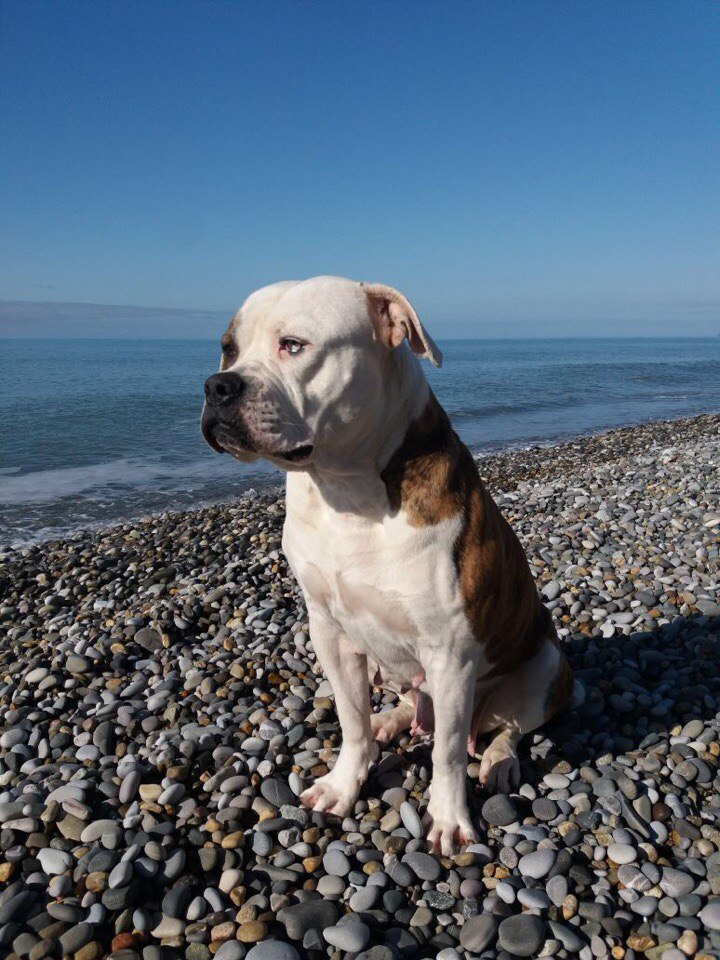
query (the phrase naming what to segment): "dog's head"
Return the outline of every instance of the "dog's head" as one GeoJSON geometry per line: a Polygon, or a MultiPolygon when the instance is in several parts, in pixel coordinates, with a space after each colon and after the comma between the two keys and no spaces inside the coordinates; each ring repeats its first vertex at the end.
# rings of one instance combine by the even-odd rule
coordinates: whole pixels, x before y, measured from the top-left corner
{"type": "Polygon", "coordinates": [[[319,277],[304,281],[275,283],[252,294],[234,316],[222,339],[221,370],[207,379],[201,428],[206,441],[218,452],[226,451],[245,463],[262,457],[285,469],[299,469],[314,463],[325,466],[353,459],[351,453],[373,448],[373,437],[425,379],[418,373],[413,354],[440,365],[442,356],[405,297],[393,288],[377,284],[365,284],[334,277],[319,277]]]}

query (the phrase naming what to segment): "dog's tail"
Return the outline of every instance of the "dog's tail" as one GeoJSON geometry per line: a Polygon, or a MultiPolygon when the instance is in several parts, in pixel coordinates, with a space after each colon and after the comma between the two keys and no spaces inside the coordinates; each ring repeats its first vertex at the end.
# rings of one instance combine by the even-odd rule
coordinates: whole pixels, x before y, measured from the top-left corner
{"type": "Polygon", "coordinates": [[[573,710],[578,709],[585,702],[586,696],[586,690],[582,681],[576,677],[574,679],[572,691],[567,707],[573,710]]]}

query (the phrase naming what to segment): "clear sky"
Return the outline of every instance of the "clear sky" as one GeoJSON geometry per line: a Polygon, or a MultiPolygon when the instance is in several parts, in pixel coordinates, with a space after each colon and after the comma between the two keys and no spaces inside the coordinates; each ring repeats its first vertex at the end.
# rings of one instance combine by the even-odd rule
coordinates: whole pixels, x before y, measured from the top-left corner
{"type": "Polygon", "coordinates": [[[332,273],[393,284],[407,292],[437,336],[695,334],[720,333],[720,5],[715,0],[606,2],[590,0],[335,2],[114,2],[0,1],[0,219],[0,300],[52,301],[165,308],[157,311],[1,305],[0,328],[4,333],[217,335],[220,315],[231,310],[254,288],[274,280],[332,273]]]}

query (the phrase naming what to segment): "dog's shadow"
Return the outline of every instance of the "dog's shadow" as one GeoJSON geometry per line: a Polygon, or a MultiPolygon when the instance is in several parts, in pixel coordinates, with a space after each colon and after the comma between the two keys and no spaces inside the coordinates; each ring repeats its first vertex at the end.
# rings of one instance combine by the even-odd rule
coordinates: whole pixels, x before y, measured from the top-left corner
{"type": "MultiPolygon", "coordinates": [[[[601,766],[619,761],[629,766],[641,755],[648,755],[686,728],[692,741],[702,734],[700,723],[716,722],[720,707],[720,617],[679,617],[651,632],[636,632],[607,638],[575,634],[563,644],[572,668],[583,689],[584,700],[578,707],[565,709],[542,728],[524,737],[520,750],[522,782],[536,786],[548,772],[564,773],[585,765],[601,766]]],[[[398,754],[383,758],[371,774],[369,786],[378,780],[380,786],[399,785],[405,780],[407,763],[417,763],[421,769],[430,763],[430,742],[414,743],[404,756],[398,754]]],[[[705,762],[714,765],[715,757],[705,755],[705,762]]],[[[473,791],[480,797],[483,792],[477,784],[473,791]]],[[[478,742],[478,754],[482,751],[483,741],[478,742]]]]}

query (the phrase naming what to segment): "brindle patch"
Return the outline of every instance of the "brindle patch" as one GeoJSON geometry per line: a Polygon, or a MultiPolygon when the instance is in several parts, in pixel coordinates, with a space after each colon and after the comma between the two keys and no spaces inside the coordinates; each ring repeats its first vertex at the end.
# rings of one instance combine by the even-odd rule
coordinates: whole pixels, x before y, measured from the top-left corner
{"type": "Polygon", "coordinates": [[[454,545],[454,557],[468,618],[478,641],[484,644],[487,658],[493,666],[486,679],[510,672],[516,665],[533,657],[552,628],[550,616],[541,603],[520,542],[483,485],[471,454],[454,432],[446,414],[432,393],[425,411],[410,427],[402,443],[382,473],[391,509],[395,511],[402,509],[412,526],[432,525],[459,514],[463,517],[462,529],[454,545]]]}

